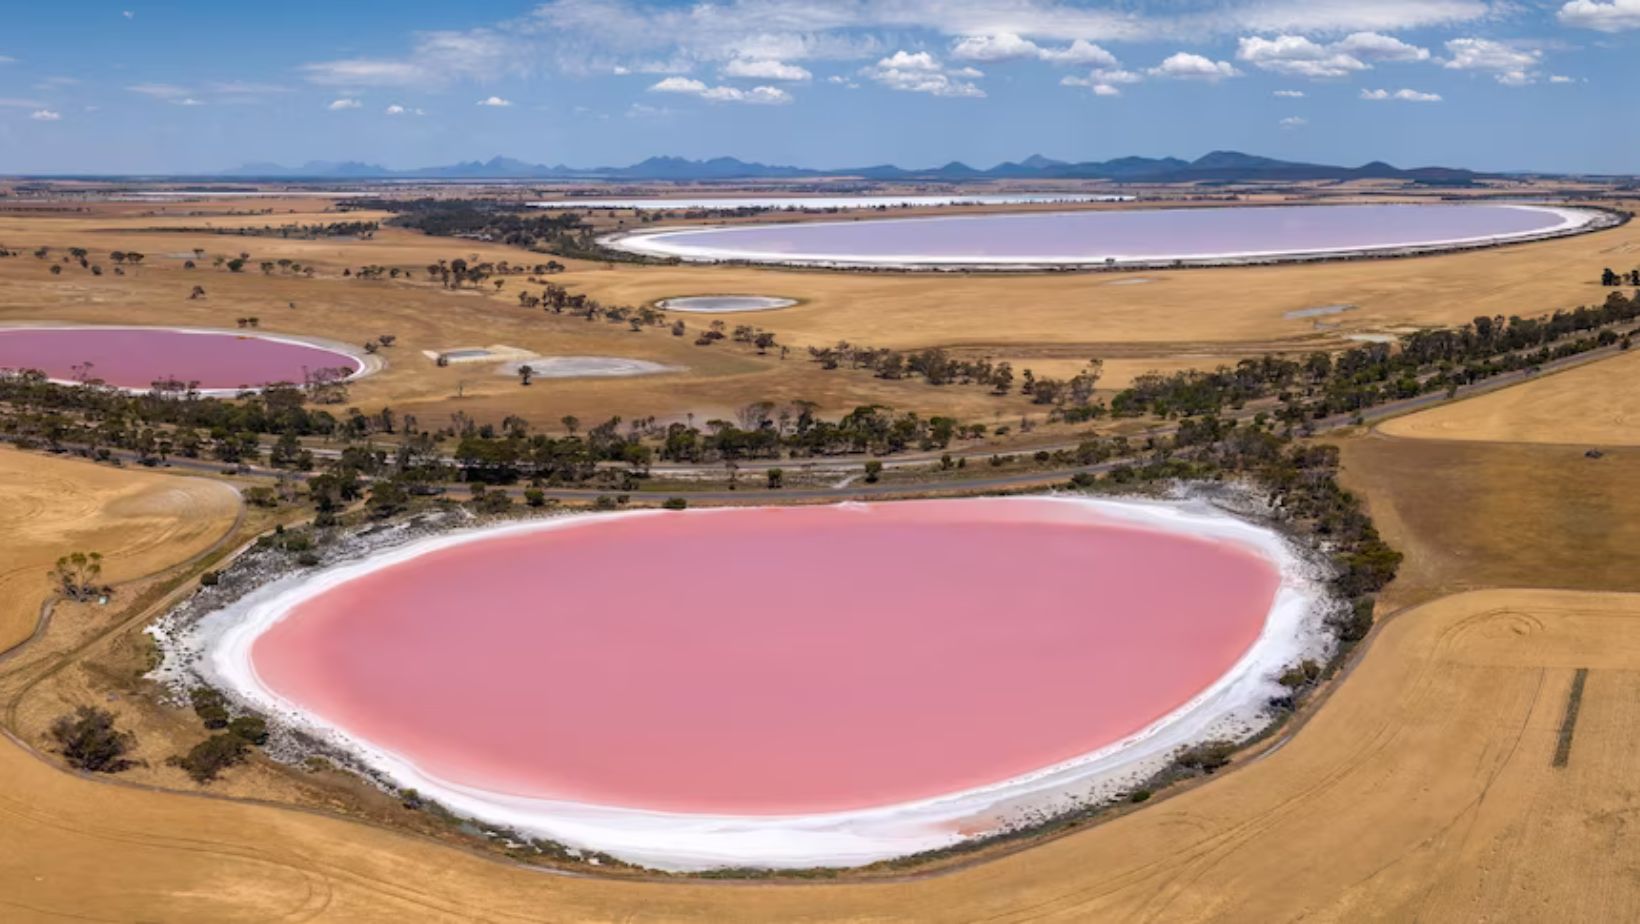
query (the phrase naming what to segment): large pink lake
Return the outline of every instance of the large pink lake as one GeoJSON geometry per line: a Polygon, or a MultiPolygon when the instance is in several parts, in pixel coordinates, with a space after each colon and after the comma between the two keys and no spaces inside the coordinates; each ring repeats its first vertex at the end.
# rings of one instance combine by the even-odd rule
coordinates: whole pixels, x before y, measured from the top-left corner
{"type": "Polygon", "coordinates": [[[1434,247],[1527,237],[1586,224],[1594,213],[1550,208],[1502,204],[1380,205],[1316,205],[1042,212],[765,224],[666,230],[611,239],[615,248],[689,259],[864,265],[925,264],[1071,264],[1203,260],[1434,247]]]}
{"type": "Polygon", "coordinates": [[[1139,527],[1061,501],[1014,499],[703,511],[612,517],[556,529],[505,533],[443,548],[369,572],[300,603],[252,643],[251,661],[261,684],[314,716],[447,782],[508,794],[674,812],[751,814],[823,812],[897,803],[1000,782],[1115,743],[1179,708],[1223,676],[1257,639],[1281,580],[1276,565],[1239,545],[1139,527]]]}
{"type": "Polygon", "coordinates": [[[362,369],[359,359],[341,352],[300,342],[227,332],[193,331],[159,328],[87,327],[79,328],[0,328],[0,369],[39,370],[54,380],[71,382],[99,379],[115,387],[146,390],[159,380],[198,381],[198,387],[209,391],[254,388],[279,382],[302,383],[309,372],[324,368],[345,368],[350,375],[362,369]]]}

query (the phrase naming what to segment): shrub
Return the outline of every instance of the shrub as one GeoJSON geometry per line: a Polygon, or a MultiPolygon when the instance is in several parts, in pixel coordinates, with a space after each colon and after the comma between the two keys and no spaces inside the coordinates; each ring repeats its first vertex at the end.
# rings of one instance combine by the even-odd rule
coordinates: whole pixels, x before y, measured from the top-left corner
{"type": "Polygon", "coordinates": [[[1219,739],[1203,742],[1180,750],[1175,757],[1176,763],[1183,768],[1210,774],[1228,764],[1237,744],[1231,741],[1219,739]]]}
{"type": "Polygon", "coordinates": [[[244,715],[233,719],[228,726],[228,733],[237,736],[249,744],[260,746],[266,743],[269,737],[265,721],[260,716],[250,715],[244,715]]]}
{"type": "Polygon", "coordinates": [[[59,717],[51,727],[51,734],[57,743],[63,756],[71,766],[81,770],[104,773],[114,773],[133,767],[133,762],[124,757],[134,743],[134,738],[130,733],[117,730],[114,726],[114,717],[109,711],[82,705],[73,715],[59,717]]]}
{"type": "Polygon", "coordinates": [[[883,467],[882,462],[877,460],[871,460],[866,462],[864,467],[865,475],[865,481],[868,483],[875,483],[879,480],[883,467]]]}
{"type": "Polygon", "coordinates": [[[243,761],[250,747],[246,740],[233,733],[220,733],[211,736],[193,747],[186,756],[176,761],[196,782],[207,783],[217,778],[221,771],[243,761]]]}
{"type": "Polygon", "coordinates": [[[545,506],[546,498],[544,491],[538,488],[530,488],[525,490],[524,497],[527,505],[534,508],[539,508],[545,506]]]}
{"type": "Polygon", "coordinates": [[[200,687],[190,691],[190,699],[193,709],[203,722],[207,729],[220,729],[228,727],[230,716],[225,699],[218,691],[205,687],[200,687]]]}
{"type": "Polygon", "coordinates": [[[688,499],[681,497],[671,497],[664,501],[662,505],[664,509],[673,510],[683,510],[688,508],[688,499]]]}

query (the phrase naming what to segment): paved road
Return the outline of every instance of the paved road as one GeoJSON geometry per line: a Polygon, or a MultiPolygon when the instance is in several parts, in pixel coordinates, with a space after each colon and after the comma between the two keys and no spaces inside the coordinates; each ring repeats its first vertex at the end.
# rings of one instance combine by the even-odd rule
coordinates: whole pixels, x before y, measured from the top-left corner
{"type": "MultiPolygon", "coordinates": [[[[1090,465],[920,482],[886,481],[870,484],[857,479],[842,487],[800,487],[772,490],[755,484],[739,490],[677,490],[669,493],[700,502],[846,500],[919,493],[965,494],[1017,490],[1063,483],[1079,473],[1099,474],[1121,464],[1120,460],[1090,465]]],[[[1461,388],[1449,399],[1444,391],[1386,403],[1355,414],[1340,414],[1312,422],[1313,429],[1320,433],[1355,425],[1357,418],[1369,425],[1387,418],[1507,388],[1535,378],[1564,371],[1619,355],[1620,348],[1614,345],[1543,364],[1536,372],[1525,370],[1501,374],[1461,388]]],[[[866,457],[740,463],[739,471],[751,482],[771,467],[794,472],[810,467],[841,473],[863,472],[866,457]]],[[[207,474],[228,474],[267,479],[312,476],[258,466],[240,470],[220,462],[173,457],[160,466],[176,471],[207,474]]],[[[704,465],[655,465],[650,470],[659,475],[722,479],[727,473],[723,463],[704,465]]],[[[586,500],[618,492],[606,489],[543,488],[546,497],[560,500],[586,500]]],[[[939,461],[938,454],[919,453],[884,461],[885,468],[926,467],[939,461]]],[[[1018,455],[1076,448],[1080,440],[1002,451],[1018,455]]],[[[986,460],[1000,450],[971,448],[950,451],[952,459],[986,460]]],[[[113,449],[114,458],[137,465],[135,452],[113,449]]],[[[1140,435],[1164,435],[1176,428],[1169,426],[1148,430],[1140,435]]],[[[521,485],[500,488],[516,498],[527,489],[521,485]]],[[[641,496],[659,500],[669,492],[647,489],[641,496]]],[[[1246,408],[1231,417],[1250,420],[1258,411],[1246,408]]],[[[15,437],[0,433],[0,441],[15,441],[15,437]]],[[[331,449],[323,455],[337,455],[331,449]]]]}

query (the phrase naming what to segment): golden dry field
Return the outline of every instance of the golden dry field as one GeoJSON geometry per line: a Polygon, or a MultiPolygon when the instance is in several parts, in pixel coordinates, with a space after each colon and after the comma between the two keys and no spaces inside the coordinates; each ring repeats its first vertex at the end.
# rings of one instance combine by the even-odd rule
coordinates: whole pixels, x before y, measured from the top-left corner
{"type": "Polygon", "coordinates": [[[1440,407],[1385,422],[1378,430],[1389,435],[1423,439],[1580,445],[1588,447],[1640,445],[1640,356],[1630,353],[1618,358],[1551,375],[1520,387],[1511,388],[1455,405],[1440,407]]]}
{"type": "Polygon", "coordinates": [[[103,554],[103,581],[124,582],[202,553],[225,535],[239,512],[239,498],[233,489],[222,483],[58,461],[0,446],[0,535],[5,536],[5,554],[0,557],[0,653],[15,646],[34,633],[41,604],[51,587],[49,573],[58,557],[78,550],[103,554]]]}

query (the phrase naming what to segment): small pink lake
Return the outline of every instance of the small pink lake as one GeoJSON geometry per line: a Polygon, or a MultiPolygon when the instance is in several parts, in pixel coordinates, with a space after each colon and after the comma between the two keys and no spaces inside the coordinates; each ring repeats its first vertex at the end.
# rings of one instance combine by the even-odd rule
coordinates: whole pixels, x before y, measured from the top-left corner
{"type": "Polygon", "coordinates": [[[646,513],[585,520],[558,528],[507,532],[446,546],[373,570],[301,601],[251,644],[251,663],[261,684],[322,722],[401,758],[443,782],[513,795],[670,812],[755,815],[827,812],[899,803],[1001,782],[1114,744],[1180,708],[1223,676],[1257,640],[1281,581],[1277,566],[1241,545],[1134,525],[1084,505],[1036,498],[646,513]]]}
{"type": "Polygon", "coordinates": [[[80,327],[72,328],[0,328],[0,369],[37,370],[58,381],[79,382],[97,379],[123,389],[146,390],[162,379],[196,383],[201,390],[237,390],[284,382],[301,384],[312,371],[341,368],[350,376],[364,368],[360,360],[343,352],[296,341],[252,334],[145,327],[80,327]]]}

